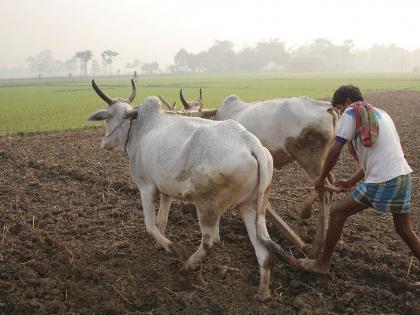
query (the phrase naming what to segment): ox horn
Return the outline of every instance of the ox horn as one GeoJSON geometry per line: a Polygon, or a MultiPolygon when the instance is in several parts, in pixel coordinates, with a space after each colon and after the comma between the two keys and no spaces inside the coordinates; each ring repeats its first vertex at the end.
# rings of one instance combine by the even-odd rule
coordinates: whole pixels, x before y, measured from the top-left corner
{"type": "Polygon", "coordinates": [[[101,99],[103,99],[109,106],[113,102],[112,99],[103,92],[96,83],[94,79],[92,81],[92,86],[95,91],[101,99]]]}
{"type": "Polygon", "coordinates": [[[200,94],[199,98],[199,102],[200,106],[198,110],[200,112],[201,112],[204,106],[203,98],[202,97],[202,90],[200,87],[199,94],[200,94]]]}
{"type": "Polygon", "coordinates": [[[134,99],[136,95],[136,84],[134,80],[135,79],[131,79],[132,88],[132,92],[131,94],[128,98],[128,102],[131,103],[134,99]]]}
{"type": "Polygon", "coordinates": [[[183,95],[183,92],[181,88],[180,90],[180,98],[185,110],[189,110],[190,109],[190,105],[185,99],[183,95]]]}
{"type": "Polygon", "coordinates": [[[175,106],[173,108],[169,103],[163,96],[159,95],[159,98],[162,102],[168,109],[172,111],[173,110],[175,106]]]}

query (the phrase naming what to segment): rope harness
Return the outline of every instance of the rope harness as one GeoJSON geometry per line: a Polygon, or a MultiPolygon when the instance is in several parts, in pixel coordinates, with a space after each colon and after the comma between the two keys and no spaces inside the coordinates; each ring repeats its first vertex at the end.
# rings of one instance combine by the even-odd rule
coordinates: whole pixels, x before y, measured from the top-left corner
{"type": "MultiPolygon", "coordinates": [[[[127,133],[126,140],[124,146],[124,151],[127,155],[127,150],[126,150],[129,140],[129,138],[132,126],[132,121],[130,118],[129,123],[129,128],[127,133]]],[[[103,141],[109,138],[118,128],[122,126],[122,125],[126,120],[127,119],[123,119],[107,136],[103,139],[103,141]]]]}
{"type": "Polygon", "coordinates": [[[125,143],[124,148],[125,153],[127,154],[127,150],[126,149],[128,144],[130,133],[132,126],[132,121],[130,118],[129,123],[129,128],[127,134],[125,143]]]}

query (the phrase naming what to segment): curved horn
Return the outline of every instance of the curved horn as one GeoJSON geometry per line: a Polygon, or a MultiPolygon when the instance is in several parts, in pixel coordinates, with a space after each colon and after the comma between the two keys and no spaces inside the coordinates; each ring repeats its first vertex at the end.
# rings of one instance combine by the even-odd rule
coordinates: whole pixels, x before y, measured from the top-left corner
{"type": "Polygon", "coordinates": [[[92,81],[92,86],[95,91],[101,99],[102,99],[109,105],[111,105],[112,101],[112,99],[103,92],[98,86],[95,82],[94,78],[92,81]]]}
{"type": "Polygon", "coordinates": [[[190,109],[190,105],[185,99],[183,95],[182,89],[180,89],[180,98],[185,110],[189,110],[190,109]]]}
{"type": "Polygon", "coordinates": [[[128,99],[128,102],[131,103],[134,99],[136,95],[136,85],[134,79],[131,79],[132,88],[132,92],[128,99]]]}
{"type": "Polygon", "coordinates": [[[199,100],[198,100],[200,105],[198,111],[201,112],[204,106],[204,104],[202,94],[202,90],[200,87],[199,92],[199,100]]]}
{"type": "Polygon", "coordinates": [[[159,98],[162,102],[169,110],[173,110],[172,106],[169,104],[169,103],[163,96],[159,95],[159,98]]]}

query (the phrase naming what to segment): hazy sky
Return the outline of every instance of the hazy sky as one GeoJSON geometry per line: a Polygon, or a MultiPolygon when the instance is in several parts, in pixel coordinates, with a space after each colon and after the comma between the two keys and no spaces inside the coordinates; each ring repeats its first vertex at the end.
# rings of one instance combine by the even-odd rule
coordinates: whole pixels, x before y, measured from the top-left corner
{"type": "Polygon", "coordinates": [[[337,45],[349,38],[355,41],[356,46],[367,49],[372,43],[387,44],[394,43],[408,49],[420,48],[420,0],[350,0],[346,1],[334,0],[260,0],[256,1],[200,0],[120,0],[116,1],[96,0],[0,0],[0,66],[15,66],[19,64],[26,64],[26,57],[32,56],[45,49],[52,49],[56,58],[63,60],[69,59],[76,51],[88,49],[94,51],[94,59],[101,61],[100,54],[103,50],[111,49],[120,53],[115,62],[121,67],[135,58],[145,62],[156,61],[163,66],[173,62],[173,57],[180,48],[196,53],[209,47],[216,40],[232,40],[237,50],[247,45],[252,47],[257,41],[277,38],[286,42],[288,47],[300,44],[304,44],[317,37],[326,37],[337,45]]]}

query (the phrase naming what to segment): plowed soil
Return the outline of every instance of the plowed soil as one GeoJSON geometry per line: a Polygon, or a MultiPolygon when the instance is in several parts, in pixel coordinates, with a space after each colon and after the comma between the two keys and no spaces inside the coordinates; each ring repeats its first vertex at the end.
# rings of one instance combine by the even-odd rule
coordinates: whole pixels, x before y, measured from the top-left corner
{"type": "MultiPolygon", "coordinates": [[[[380,215],[370,208],[348,220],[334,256],[331,276],[321,276],[303,273],[275,260],[271,279],[272,299],[264,304],[254,299],[259,279],[259,268],[244,226],[236,209],[227,212],[221,222],[221,243],[217,244],[198,270],[188,275],[180,273],[181,264],[170,254],[161,249],[145,230],[139,192],[129,177],[127,160],[122,152],[102,151],[99,147],[103,129],[91,129],[82,131],[7,137],[0,138],[0,314],[204,314],[253,314],[258,313],[283,314],[420,314],[420,264],[394,230],[391,215],[380,215]]],[[[414,189],[412,197],[412,225],[420,235],[420,136],[420,92],[387,91],[368,94],[367,100],[389,112],[396,123],[407,158],[414,171],[414,189]]],[[[311,242],[315,233],[317,213],[307,220],[300,219],[300,209],[312,183],[297,164],[292,164],[275,173],[272,195],[272,205],[306,242],[311,242]]],[[[171,209],[167,234],[169,238],[180,242],[193,253],[201,239],[194,206],[186,203],[174,202],[171,209]]],[[[346,178],[355,170],[355,164],[346,152],[335,169],[336,178],[346,178]]],[[[304,255],[280,236],[274,227],[270,226],[270,234],[276,241],[299,257],[304,255]]]]}

